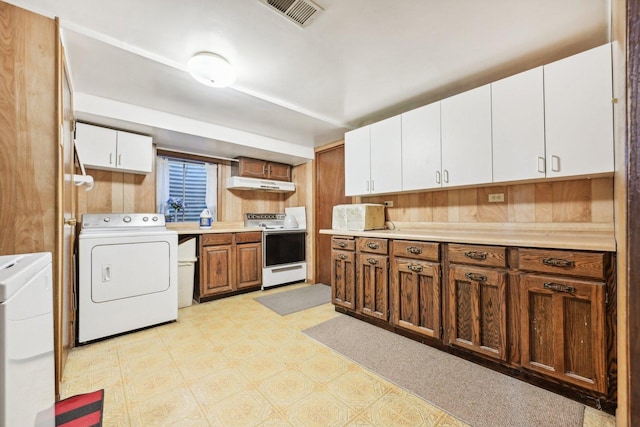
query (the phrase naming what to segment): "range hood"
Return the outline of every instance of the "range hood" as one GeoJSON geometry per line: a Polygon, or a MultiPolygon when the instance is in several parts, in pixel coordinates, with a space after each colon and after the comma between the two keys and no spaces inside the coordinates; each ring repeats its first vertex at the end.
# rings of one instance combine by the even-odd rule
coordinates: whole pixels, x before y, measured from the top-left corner
{"type": "Polygon", "coordinates": [[[258,190],[276,192],[295,192],[295,184],[291,182],[286,181],[268,180],[235,176],[233,176],[226,179],[226,189],[247,190],[258,190]]]}

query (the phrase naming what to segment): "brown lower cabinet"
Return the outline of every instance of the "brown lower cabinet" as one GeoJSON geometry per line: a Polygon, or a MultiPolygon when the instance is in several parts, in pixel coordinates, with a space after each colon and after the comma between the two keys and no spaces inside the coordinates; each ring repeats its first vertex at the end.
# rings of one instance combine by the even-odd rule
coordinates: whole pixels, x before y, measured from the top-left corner
{"type": "Polygon", "coordinates": [[[503,367],[503,372],[552,389],[587,404],[613,411],[616,402],[615,253],[525,248],[334,236],[332,242],[332,297],[337,309],[383,327],[387,321],[389,329],[415,337],[431,337],[423,342],[475,361],[503,367]]]}
{"type": "Polygon", "coordinates": [[[388,273],[389,269],[388,244],[387,239],[379,239],[357,238],[356,243],[357,250],[356,263],[357,290],[359,295],[357,299],[357,312],[363,315],[386,321],[389,320],[389,298],[388,273]]]}
{"type": "Polygon", "coordinates": [[[261,242],[262,232],[242,232],[240,233],[222,233],[204,234],[200,236],[200,268],[199,285],[196,291],[196,300],[200,301],[205,298],[228,294],[241,290],[258,288],[261,284],[262,278],[262,246],[261,242]]]}
{"type": "Polygon", "coordinates": [[[356,275],[355,252],[355,240],[351,238],[332,237],[331,268],[332,301],[334,305],[339,306],[352,311],[356,311],[356,275]]]}

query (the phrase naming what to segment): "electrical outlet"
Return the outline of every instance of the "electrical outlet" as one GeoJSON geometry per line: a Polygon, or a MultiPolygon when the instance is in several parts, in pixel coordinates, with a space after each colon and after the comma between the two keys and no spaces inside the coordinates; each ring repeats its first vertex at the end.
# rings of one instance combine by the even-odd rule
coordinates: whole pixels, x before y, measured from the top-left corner
{"type": "Polygon", "coordinates": [[[504,193],[494,193],[488,195],[488,202],[504,202],[504,193]]]}
{"type": "Polygon", "coordinates": [[[393,201],[384,201],[383,203],[385,207],[393,207],[393,201]]]}

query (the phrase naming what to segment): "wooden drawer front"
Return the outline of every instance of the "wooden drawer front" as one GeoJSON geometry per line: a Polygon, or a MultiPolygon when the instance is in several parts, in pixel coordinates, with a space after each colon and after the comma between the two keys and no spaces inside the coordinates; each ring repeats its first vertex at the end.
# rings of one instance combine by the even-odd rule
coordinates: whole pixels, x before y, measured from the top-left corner
{"type": "Polygon", "coordinates": [[[392,243],[392,255],[399,257],[410,258],[433,261],[439,262],[439,243],[408,241],[394,240],[392,243]]]}
{"type": "Polygon", "coordinates": [[[388,254],[388,243],[387,239],[367,238],[357,238],[357,248],[359,252],[363,252],[381,254],[388,254]]]}
{"type": "Polygon", "coordinates": [[[354,251],[355,249],[355,240],[351,239],[339,238],[334,237],[333,239],[332,237],[332,249],[341,250],[345,250],[354,251]]]}
{"type": "Polygon", "coordinates": [[[248,243],[257,243],[261,242],[262,238],[262,232],[243,232],[241,233],[236,233],[235,238],[236,238],[236,242],[237,244],[248,243]]]}
{"type": "Polygon", "coordinates": [[[210,234],[205,234],[201,235],[201,242],[203,246],[214,245],[227,245],[232,244],[233,240],[233,233],[212,233],[210,234]]]}
{"type": "Polygon", "coordinates": [[[606,277],[605,264],[605,253],[589,252],[556,251],[550,250],[527,249],[519,249],[519,269],[548,273],[563,274],[595,278],[602,279],[606,277]]]}
{"type": "Polygon", "coordinates": [[[506,248],[497,246],[462,245],[460,244],[448,244],[448,258],[450,263],[457,263],[477,265],[497,267],[506,267],[506,248]]]}

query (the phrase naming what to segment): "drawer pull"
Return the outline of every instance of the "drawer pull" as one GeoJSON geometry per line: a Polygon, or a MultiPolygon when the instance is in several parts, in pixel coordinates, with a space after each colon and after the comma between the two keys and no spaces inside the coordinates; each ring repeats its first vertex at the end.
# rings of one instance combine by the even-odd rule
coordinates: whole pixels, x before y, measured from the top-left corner
{"type": "Polygon", "coordinates": [[[422,252],[422,248],[413,246],[410,246],[406,248],[407,252],[411,253],[412,254],[421,254],[422,252]]]}
{"type": "Polygon", "coordinates": [[[365,245],[369,248],[374,250],[379,248],[379,244],[376,242],[369,242],[365,245]]]}
{"type": "Polygon", "coordinates": [[[478,260],[486,260],[487,256],[487,252],[475,251],[468,251],[464,253],[466,257],[471,259],[478,260]]]}
{"type": "Polygon", "coordinates": [[[377,265],[378,264],[378,260],[372,258],[368,258],[367,261],[369,263],[373,265],[377,265]]]}
{"type": "Polygon", "coordinates": [[[483,275],[476,273],[465,273],[465,277],[470,280],[481,282],[485,282],[487,279],[488,278],[484,275],[483,275]]]}
{"type": "Polygon", "coordinates": [[[343,254],[339,254],[338,257],[339,259],[343,260],[347,259],[347,256],[343,254]]]}
{"type": "Polygon", "coordinates": [[[546,282],[545,281],[544,286],[545,289],[549,289],[553,291],[572,293],[575,291],[574,287],[560,284],[556,283],[546,282]]]}
{"type": "Polygon", "coordinates": [[[573,261],[565,259],[553,258],[545,258],[541,261],[546,265],[548,266],[561,267],[574,267],[575,265],[573,261]]]}
{"type": "Polygon", "coordinates": [[[416,272],[422,272],[423,268],[423,266],[421,265],[416,265],[410,264],[406,267],[411,271],[416,272]]]}
{"type": "Polygon", "coordinates": [[[340,248],[344,248],[348,245],[344,242],[339,242],[338,245],[340,248]]]}

